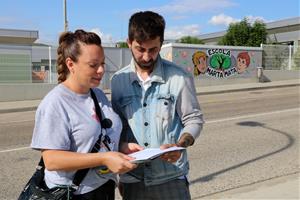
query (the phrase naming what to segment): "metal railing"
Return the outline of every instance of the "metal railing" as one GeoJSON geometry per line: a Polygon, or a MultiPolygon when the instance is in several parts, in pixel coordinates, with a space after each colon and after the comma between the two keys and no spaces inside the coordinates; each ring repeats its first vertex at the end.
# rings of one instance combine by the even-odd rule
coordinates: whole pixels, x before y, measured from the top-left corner
{"type": "MultiPolygon", "coordinates": [[[[56,62],[57,57],[56,52],[57,47],[43,46],[27,46],[5,45],[0,45],[0,84],[3,83],[53,83],[53,84],[57,83],[56,62]]],[[[102,84],[101,85],[105,88],[109,87],[110,82],[110,78],[114,72],[116,72],[120,67],[128,64],[131,58],[130,50],[128,49],[105,47],[106,67],[106,73],[103,78],[102,84]]]]}
{"type": "Polygon", "coordinates": [[[262,58],[262,65],[263,69],[272,70],[299,70],[300,68],[300,46],[296,47],[291,45],[270,45],[262,44],[261,46],[263,51],[262,58]]]}

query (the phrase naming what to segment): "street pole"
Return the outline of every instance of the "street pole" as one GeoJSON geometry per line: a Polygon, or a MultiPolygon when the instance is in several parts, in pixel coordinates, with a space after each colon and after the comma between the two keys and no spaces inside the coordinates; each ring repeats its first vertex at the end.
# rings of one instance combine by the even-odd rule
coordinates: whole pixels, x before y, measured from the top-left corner
{"type": "Polygon", "coordinates": [[[64,0],[64,5],[63,3],[64,11],[64,31],[68,31],[68,27],[67,14],[67,7],[66,2],[67,4],[66,0],[64,0]]]}

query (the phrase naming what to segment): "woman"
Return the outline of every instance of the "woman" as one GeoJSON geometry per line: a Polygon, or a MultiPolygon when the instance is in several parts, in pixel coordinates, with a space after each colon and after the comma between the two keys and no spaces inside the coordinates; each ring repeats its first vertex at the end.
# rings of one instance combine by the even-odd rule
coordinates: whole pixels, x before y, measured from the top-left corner
{"type": "MultiPolygon", "coordinates": [[[[116,177],[115,173],[124,173],[133,169],[137,166],[129,161],[133,158],[118,152],[117,153],[120,134],[122,126],[118,115],[114,113],[108,100],[100,89],[96,88],[99,85],[104,73],[105,58],[103,49],[101,45],[101,39],[94,33],[77,30],[74,33],[70,32],[64,32],[59,39],[59,46],[57,50],[58,58],[57,57],[58,84],[53,90],[48,93],[39,106],[36,113],[35,124],[31,146],[32,148],[41,150],[45,165],[45,181],[48,188],[52,188],[61,185],[71,185],[76,171],[82,169],[91,168],[76,191],[73,199],[114,199],[114,193],[116,177]],[[98,117],[95,111],[95,105],[91,96],[90,88],[92,88],[98,100],[104,116],[112,121],[112,127],[105,130],[101,128],[98,117]],[[104,136],[109,138],[109,151],[102,143],[98,153],[89,153],[96,142],[101,132],[104,136]],[[106,166],[112,173],[102,174],[98,166],[106,166]]],[[[122,152],[129,152],[141,150],[140,146],[131,143],[126,145],[122,145],[122,152]]]]}
{"type": "Polygon", "coordinates": [[[193,54],[192,59],[194,66],[194,76],[197,76],[201,74],[205,74],[205,73],[207,69],[207,56],[205,52],[201,51],[198,51],[193,54]]]}

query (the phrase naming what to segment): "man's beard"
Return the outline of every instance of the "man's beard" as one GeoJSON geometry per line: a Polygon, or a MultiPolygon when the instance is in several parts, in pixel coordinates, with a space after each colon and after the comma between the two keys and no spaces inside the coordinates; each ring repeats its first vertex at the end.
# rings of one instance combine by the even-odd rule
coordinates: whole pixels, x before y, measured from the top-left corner
{"type": "Polygon", "coordinates": [[[151,70],[153,69],[156,62],[158,58],[157,56],[156,60],[154,60],[152,59],[145,63],[143,62],[138,61],[135,57],[133,53],[132,52],[132,56],[135,62],[138,66],[140,68],[143,70],[151,70]]]}

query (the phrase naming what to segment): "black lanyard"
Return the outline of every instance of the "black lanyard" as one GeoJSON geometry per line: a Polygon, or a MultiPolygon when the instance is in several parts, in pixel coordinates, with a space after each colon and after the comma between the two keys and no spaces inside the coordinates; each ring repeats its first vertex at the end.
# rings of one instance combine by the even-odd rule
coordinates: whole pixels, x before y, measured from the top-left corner
{"type": "MultiPolygon", "coordinates": [[[[99,103],[95,94],[93,90],[91,88],[90,90],[91,96],[94,102],[97,116],[98,116],[101,126],[101,132],[98,138],[98,139],[94,145],[93,150],[92,148],[91,153],[96,153],[99,151],[102,140],[102,129],[105,128],[103,129],[111,128],[112,124],[112,122],[110,119],[106,118],[103,119],[102,111],[99,105],[99,103]]],[[[89,168],[85,169],[82,169],[77,171],[74,177],[73,182],[76,186],[80,186],[79,185],[89,171],[89,168]]],[[[108,144],[106,143],[109,142],[110,144],[110,140],[108,136],[107,135],[103,136],[105,137],[103,143],[109,151],[111,150],[108,144]],[[108,141],[105,141],[106,140],[108,141]]]]}

